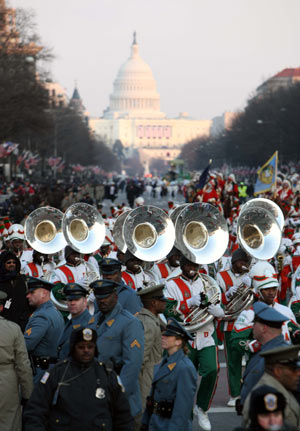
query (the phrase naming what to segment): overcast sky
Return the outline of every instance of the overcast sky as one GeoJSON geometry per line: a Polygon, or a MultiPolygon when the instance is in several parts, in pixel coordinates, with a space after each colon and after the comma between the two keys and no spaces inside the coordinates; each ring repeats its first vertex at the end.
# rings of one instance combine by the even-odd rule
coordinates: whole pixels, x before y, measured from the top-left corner
{"type": "Polygon", "coordinates": [[[7,1],[12,7],[33,8],[36,13],[37,30],[44,44],[53,48],[56,59],[51,65],[52,78],[61,84],[71,97],[76,79],[81,97],[87,110],[94,116],[100,116],[109,103],[109,98],[118,69],[129,56],[133,30],[136,30],[141,56],[151,67],[161,98],[161,110],[169,116],[175,116],[182,111],[188,112],[195,119],[210,119],[228,110],[234,111],[244,107],[249,97],[263,81],[286,67],[300,67],[300,23],[300,0],[294,0],[13,0],[7,1]]]}

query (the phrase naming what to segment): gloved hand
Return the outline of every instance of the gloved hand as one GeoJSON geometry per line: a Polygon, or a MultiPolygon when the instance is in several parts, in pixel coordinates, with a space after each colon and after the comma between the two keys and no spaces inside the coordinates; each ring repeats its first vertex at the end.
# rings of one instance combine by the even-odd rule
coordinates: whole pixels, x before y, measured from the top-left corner
{"type": "Polygon", "coordinates": [[[252,282],[252,278],[248,275],[246,274],[242,276],[241,279],[242,284],[244,284],[248,287],[250,287],[252,282]]]}
{"type": "Polygon", "coordinates": [[[236,401],[236,403],[235,407],[237,415],[240,416],[242,415],[243,407],[242,403],[241,405],[241,400],[239,397],[236,401]]]}
{"type": "Polygon", "coordinates": [[[84,288],[84,289],[88,289],[88,287],[89,287],[87,278],[82,278],[78,280],[75,282],[84,288]]]}
{"type": "Polygon", "coordinates": [[[25,407],[28,401],[28,399],[22,398],[21,400],[21,404],[24,408],[25,407]]]}
{"type": "Polygon", "coordinates": [[[210,304],[207,309],[209,313],[213,315],[214,317],[219,318],[223,317],[225,313],[224,312],[220,305],[210,304]]]}
{"type": "Polygon", "coordinates": [[[201,303],[200,294],[196,295],[195,295],[188,299],[186,301],[189,308],[192,306],[199,306],[201,303]]]}
{"type": "Polygon", "coordinates": [[[291,336],[293,344],[300,344],[300,330],[297,330],[293,332],[291,336]]]}
{"type": "Polygon", "coordinates": [[[227,300],[231,298],[236,292],[238,290],[238,286],[231,286],[225,294],[227,300]]]}

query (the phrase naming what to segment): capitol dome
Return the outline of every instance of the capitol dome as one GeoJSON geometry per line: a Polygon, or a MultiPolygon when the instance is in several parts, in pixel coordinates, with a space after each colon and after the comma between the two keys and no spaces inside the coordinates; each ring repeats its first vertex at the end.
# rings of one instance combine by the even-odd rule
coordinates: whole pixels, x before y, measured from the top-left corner
{"type": "Polygon", "coordinates": [[[165,118],[165,114],[160,111],[160,96],[156,89],[156,83],[150,67],[139,55],[139,47],[136,41],[136,34],[134,33],[133,43],[131,47],[131,55],[127,60],[120,68],[113,85],[113,92],[110,96],[110,105],[104,113],[104,118],[165,118]]]}

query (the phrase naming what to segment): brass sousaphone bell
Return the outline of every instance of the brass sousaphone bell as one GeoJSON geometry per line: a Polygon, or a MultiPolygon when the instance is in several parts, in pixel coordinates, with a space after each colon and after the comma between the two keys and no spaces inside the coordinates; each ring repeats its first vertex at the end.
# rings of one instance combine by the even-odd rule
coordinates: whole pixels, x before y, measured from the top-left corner
{"type": "Polygon", "coordinates": [[[63,213],[59,210],[49,206],[38,208],[30,213],[25,222],[24,229],[26,240],[33,249],[44,254],[53,254],[64,249],[67,243],[63,233],[62,225],[63,213]]]}
{"type": "Polygon", "coordinates": [[[151,262],[159,260],[165,257],[173,247],[175,239],[175,229],[171,219],[162,209],[149,205],[145,205],[130,211],[125,219],[123,226],[123,235],[126,246],[131,253],[138,258],[144,261],[151,262]]]}
{"type": "Polygon", "coordinates": [[[99,249],[103,242],[105,237],[105,224],[103,218],[95,207],[86,203],[77,203],[68,207],[63,217],[62,224],[63,232],[67,242],[71,247],[71,248],[80,253],[85,254],[92,253],[99,249]]]}
{"type": "Polygon", "coordinates": [[[268,260],[275,256],[280,246],[282,235],[282,230],[284,222],[284,217],[279,207],[274,202],[267,199],[258,198],[247,202],[242,209],[237,222],[237,236],[240,246],[251,256],[259,260],[268,260]]]}

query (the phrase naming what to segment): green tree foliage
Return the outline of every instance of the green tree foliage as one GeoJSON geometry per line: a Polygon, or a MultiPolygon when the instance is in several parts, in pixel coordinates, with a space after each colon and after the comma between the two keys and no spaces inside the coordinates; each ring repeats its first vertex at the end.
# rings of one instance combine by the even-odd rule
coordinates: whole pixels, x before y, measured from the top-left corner
{"type": "Polygon", "coordinates": [[[214,166],[221,166],[225,163],[235,166],[241,165],[259,167],[278,149],[280,162],[285,163],[300,159],[300,84],[294,84],[266,94],[262,97],[254,97],[249,101],[245,110],[237,116],[230,129],[215,138],[200,138],[188,143],[183,147],[180,157],[186,161],[190,169],[203,169],[209,158],[213,159],[214,166]]]}
{"type": "Polygon", "coordinates": [[[0,141],[11,140],[20,142],[28,138],[29,135],[34,136],[48,132],[51,125],[51,121],[46,110],[48,103],[48,95],[41,82],[37,79],[36,68],[36,62],[38,58],[46,60],[48,55],[45,51],[43,54],[43,48],[35,44],[38,40],[37,36],[34,32],[34,28],[30,24],[30,16],[19,11],[16,27],[8,27],[5,18],[6,14],[6,10],[1,10],[0,17],[0,141]]]}

